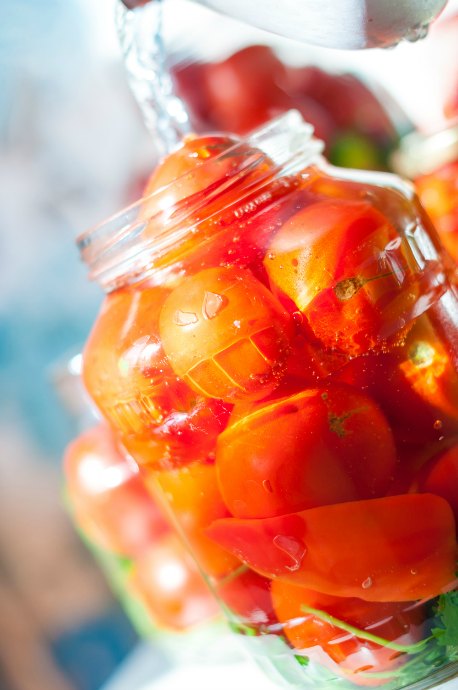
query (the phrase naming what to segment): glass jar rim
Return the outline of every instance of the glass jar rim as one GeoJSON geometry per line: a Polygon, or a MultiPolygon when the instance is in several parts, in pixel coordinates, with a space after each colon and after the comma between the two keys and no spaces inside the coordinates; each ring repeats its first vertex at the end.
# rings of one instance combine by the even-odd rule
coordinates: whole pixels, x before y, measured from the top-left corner
{"type": "Polygon", "coordinates": [[[299,111],[291,110],[257,129],[245,137],[233,137],[236,143],[215,156],[202,161],[198,166],[202,170],[226,156],[234,154],[247,145],[253,149],[252,154],[241,156],[237,166],[229,177],[223,177],[214,185],[180,201],[174,206],[169,204],[188,173],[184,174],[82,233],[76,240],[81,259],[88,267],[90,280],[96,281],[108,292],[129,282],[134,282],[149,272],[154,272],[154,259],[178,242],[190,232],[190,224],[183,222],[192,214],[199,212],[199,222],[205,219],[205,207],[213,195],[219,194],[235,184],[242,190],[247,177],[254,168],[269,159],[275,164],[267,173],[256,177],[256,186],[251,185],[249,192],[261,191],[274,175],[291,176],[319,160],[324,147],[323,142],[313,137],[313,126],[303,120],[299,111]],[[152,234],[144,231],[154,218],[157,231],[152,234]],[[152,215],[145,215],[145,206],[156,209],[152,215]]]}

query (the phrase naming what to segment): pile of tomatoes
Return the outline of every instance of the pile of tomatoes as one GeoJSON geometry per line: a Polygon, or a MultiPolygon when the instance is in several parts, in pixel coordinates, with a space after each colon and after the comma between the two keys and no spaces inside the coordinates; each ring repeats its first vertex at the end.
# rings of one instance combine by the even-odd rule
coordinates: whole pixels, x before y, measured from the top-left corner
{"type": "Polygon", "coordinates": [[[125,448],[137,462],[147,488],[171,518],[232,620],[250,633],[279,635],[296,651],[360,686],[388,682],[408,657],[407,649],[426,636],[433,598],[455,585],[458,502],[458,375],[449,342],[445,340],[439,307],[443,293],[452,294],[422,210],[396,190],[310,165],[299,173],[279,175],[274,163],[258,149],[229,136],[208,137],[189,137],[152,175],[140,208],[144,239],[157,238],[151,272],[108,293],[84,352],[84,379],[88,391],[125,448]]]}
{"type": "Polygon", "coordinates": [[[123,586],[122,596],[131,596],[141,602],[147,618],[153,627],[175,631],[181,631],[215,616],[217,612],[216,604],[194,562],[145,488],[136,468],[116,442],[110,429],[103,423],[83,433],[67,447],[64,462],[67,495],[75,522],[99,554],[110,554],[110,572],[116,586],[123,586]],[[118,577],[113,569],[122,570],[122,578],[118,577]]]}
{"type": "Polygon", "coordinates": [[[398,119],[407,120],[400,110],[380,88],[378,95],[356,76],[349,73],[332,73],[313,65],[294,67],[283,62],[270,47],[263,45],[250,45],[217,62],[198,62],[177,64],[172,70],[176,93],[184,100],[196,132],[223,131],[245,134],[289,109],[298,109],[305,120],[314,126],[316,136],[325,142],[327,155],[333,163],[347,167],[374,169],[385,169],[388,164],[388,154],[398,143],[398,135],[390,113],[396,111],[398,119]]]}

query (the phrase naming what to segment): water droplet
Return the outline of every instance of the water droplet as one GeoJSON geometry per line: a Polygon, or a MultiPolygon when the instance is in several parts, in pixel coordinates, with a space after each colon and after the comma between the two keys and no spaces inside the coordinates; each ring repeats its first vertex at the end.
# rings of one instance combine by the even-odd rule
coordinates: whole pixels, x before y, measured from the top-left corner
{"type": "Polygon", "coordinates": [[[412,575],[417,575],[417,572],[419,572],[415,569],[411,569],[411,571],[410,571],[412,575]]]}
{"type": "Polygon", "coordinates": [[[179,326],[185,326],[193,324],[198,322],[197,314],[193,312],[185,312],[180,310],[176,310],[174,317],[174,323],[179,326]]]}
{"type": "Polygon", "coordinates": [[[224,306],[224,297],[216,293],[205,291],[204,299],[202,307],[202,311],[205,318],[210,319],[215,318],[224,306]]]}
{"type": "Polygon", "coordinates": [[[410,32],[406,34],[405,39],[410,42],[415,42],[419,40],[423,39],[427,36],[429,28],[429,24],[420,24],[422,25],[415,26],[410,32]]]}
{"type": "Polygon", "coordinates": [[[266,492],[271,493],[273,493],[273,489],[270,481],[268,479],[262,481],[262,485],[266,492]]]}
{"type": "Polygon", "coordinates": [[[282,552],[292,559],[292,565],[285,565],[286,569],[292,572],[297,571],[300,567],[303,559],[306,553],[306,546],[294,537],[283,535],[276,535],[273,540],[273,544],[282,552]]]}
{"type": "Polygon", "coordinates": [[[361,585],[363,589],[368,589],[373,586],[373,581],[371,577],[368,577],[361,585]]]}
{"type": "Polygon", "coordinates": [[[433,425],[434,429],[437,430],[441,429],[443,426],[443,422],[439,419],[435,421],[433,425]]]}

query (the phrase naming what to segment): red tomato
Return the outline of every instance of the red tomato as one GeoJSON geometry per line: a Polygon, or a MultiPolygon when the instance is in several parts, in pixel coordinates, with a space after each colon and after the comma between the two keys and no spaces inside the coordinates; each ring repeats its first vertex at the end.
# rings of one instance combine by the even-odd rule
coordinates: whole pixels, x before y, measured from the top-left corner
{"type": "Polygon", "coordinates": [[[367,202],[336,199],[316,203],[303,209],[290,219],[275,236],[264,261],[273,291],[288,296],[306,317],[313,333],[327,347],[355,355],[362,354],[372,349],[384,347],[388,339],[400,332],[411,317],[418,291],[413,282],[397,233],[386,217],[367,202]]]}
{"type": "Polygon", "coordinates": [[[443,498],[448,501],[453,511],[458,529],[458,444],[445,451],[428,463],[418,477],[414,484],[413,488],[419,491],[434,494],[443,498]]]}
{"type": "Polygon", "coordinates": [[[217,584],[215,588],[218,597],[229,609],[230,614],[234,615],[235,622],[250,626],[258,630],[269,631],[269,626],[273,625],[278,622],[273,607],[271,595],[271,581],[265,578],[242,565],[243,571],[239,573],[235,572],[228,575],[223,582],[217,584]]]}
{"type": "Polygon", "coordinates": [[[313,99],[322,107],[335,122],[336,130],[351,130],[367,135],[384,145],[396,143],[397,135],[394,125],[383,106],[373,93],[361,80],[350,74],[330,74],[319,68],[311,66],[297,68],[288,68],[286,75],[287,79],[286,90],[292,95],[301,94],[313,99]]]}
{"type": "Polygon", "coordinates": [[[176,374],[198,393],[231,402],[239,398],[256,399],[268,394],[277,386],[283,374],[289,347],[289,338],[292,328],[288,314],[266,288],[247,270],[226,267],[208,269],[186,279],[174,290],[164,304],[160,318],[160,330],[163,347],[176,374]]]}
{"type": "Polygon", "coordinates": [[[131,578],[132,587],[146,607],[156,625],[178,631],[184,630],[218,614],[218,607],[192,558],[187,552],[177,536],[171,533],[163,537],[136,561],[131,578]]]}
{"type": "Polygon", "coordinates": [[[149,220],[143,233],[145,241],[161,237],[152,260],[156,269],[171,267],[176,271],[178,266],[189,274],[209,266],[228,264],[248,265],[262,258],[267,243],[278,222],[284,219],[282,203],[299,186],[299,181],[296,177],[276,179],[277,169],[272,161],[260,150],[221,134],[209,137],[189,137],[182,147],[165,158],[153,174],[147,187],[140,211],[140,219],[149,220]],[[254,234],[250,221],[267,212],[255,228],[262,231],[254,234]]]}
{"type": "Polygon", "coordinates": [[[210,122],[226,131],[245,133],[269,119],[267,112],[269,108],[273,109],[285,96],[278,84],[282,79],[285,68],[269,46],[253,45],[242,49],[221,62],[206,65],[203,73],[204,87],[207,98],[210,122]]]}
{"type": "Polygon", "coordinates": [[[226,575],[240,566],[240,561],[216,544],[206,535],[205,530],[213,521],[227,516],[228,512],[219,493],[214,465],[197,463],[175,470],[149,473],[145,473],[145,483],[152,494],[163,505],[165,510],[170,512],[172,519],[201,568],[207,575],[217,577],[226,575]]]}
{"type": "Polygon", "coordinates": [[[318,593],[306,588],[274,579],[271,590],[274,607],[279,621],[284,624],[283,631],[293,647],[304,652],[309,657],[327,665],[327,656],[332,660],[331,668],[358,685],[382,685],[391,679],[377,679],[376,674],[394,671],[406,661],[407,655],[393,649],[350,633],[330,622],[306,611],[304,607],[319,610],[348,625],[388,641],[407,646],[420,640],[424,613],[421,607],[412,603],[390,603],[369,602],[356,598],[344,598],[318,593]]]}
{"type": "Polygon", "coordinates": [[[396,452],[391,431],[383,414],[371,399],[348,386],[336,384],[321,388],[305,390],[298,394],[262,405],[253,406],[251,412],[233,423],[218,437],[216,459],[218,479],[222,496],[231,513],[239,518],[265,518],[324,505],[384,495],[389,487],[396,464],[396,452]]]}
{"type": "Polygon", "coordinates": [[[97,546],[121,555],[134,556],[146,550],[159,536],[169,529],[159,510],[146,490],[134,467],[121,452],[108,429],[101,425],[82,434],[67,447],[64,458],[64,465],[67,491],[76,521],[83,531],[97,546]]]}
{"type": "Polygon", "coordinates": [[[217,543],[238,557],[256,572],[332,595],[353,597],[380,602],[407,601],[437,596],[454,581],[456,549],[454,516],[448,504],[443,498],[429,494],[409,494],[320,507],[273,518],[244,520],[233,518],[218,520],[207,530],[207,534],[217,543]]]}
{"type": "MultiPolygon", "coordinates": [[[[149,219],[158,213],[162,214],[159,220],[162,224],[170,217],[178,216],[180,208],[190,213],[195,212],[192,219],[195,223],[201,214],[205,204],[205,215],[209,215],[212,208],[213,194],[221,187],[220,193],[232,188],[241,176],[245,184],[267,175],[274,165],[262,151],[242,142],[238,138],[220,134],[205,136],[189,135],[176,150],[165,157],[152,174],[145,188],[141,217],[149,219]]],[[[158,233],[157,224],[152,221],[148,226],[146,233],[158,233]]],[[[232,202],[236,198],[232,193],[232,202]]]]}
{"type": "Polygon", "coordinates": [[[198,396],[176,376],[169,364],[162,347],[158,331],[159,313],[167,293],[165,289],[157,287],[145,287],[137,289],[125,288],[107,296],[99,316],[85,347],[83,376],[86,387],[103,414],[121,436],[125,446],[138,462],[152,467],[163,468],[185,464],[196,458],[205,459],[213,449],[216,436],[226,425],[228,409],[218,401],[210,401],[198,396]],[[188,452],[191,444],[193,448],[191,459],[188,452]]]}

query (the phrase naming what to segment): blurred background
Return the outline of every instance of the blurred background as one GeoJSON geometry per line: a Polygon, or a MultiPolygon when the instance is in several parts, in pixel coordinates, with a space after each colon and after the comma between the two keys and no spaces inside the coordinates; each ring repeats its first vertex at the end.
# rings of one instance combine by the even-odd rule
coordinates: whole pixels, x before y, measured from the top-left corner
{"type": "MultiPolygon", "coordinates": [[[[114,17],[115,0],[18,0],[0,3],[0,582],[0,690],[99,690],[138,644],[137,634],[111,593],[101,573],[73,529],[64,507],[61,462],[65,446],[78,430],[78,421],[66,410],[58,389],[59,367],[77,352],[86,338],[102,298],[100,288],[88,282],[74,245],[76,235],[136,198],[157,157],[157,143],[145,129],[141,114],[130,91],[117,40],[114,17]]],[[[228,23],[233,52],[248,44],[270,43],[286,64],[315,66],[330,72],[353,71],[375,89],[401,135],[414,126],[426,131],[442,127],[458,100],[458,2],[453,1],[425,40],[383,52],[350,53],[302,46],[228,23]]],[[[175,27],[183,54],[191,40],[200,42],[212,60],[225,60],[228,54],[215,55],[206,26],[207,11],[187,3],[175,27]],[[188,19],[203,11],[199,38],[185,31],[188,19]]],[[[177,85],[190,100],[197,120],[216,118],[199,90],[208,77],[191,77],[190,61],[178,56],[177,85]]],[[[343,97],[334,107],[342,114],[348,105],[343,97]]],[[[315,107],[316,125],[322,122],[315,107]]]]}

